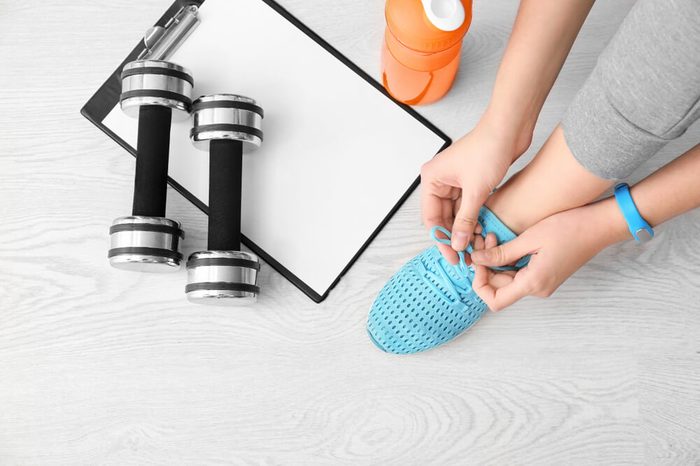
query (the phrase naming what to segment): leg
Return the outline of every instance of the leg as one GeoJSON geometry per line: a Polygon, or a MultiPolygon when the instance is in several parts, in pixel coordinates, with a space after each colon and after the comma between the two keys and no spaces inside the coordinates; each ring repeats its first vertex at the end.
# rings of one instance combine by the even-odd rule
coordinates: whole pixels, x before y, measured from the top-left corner
{"type": "Polygon", "coordinates": [[[567,145],[561,127],[557,127],[530,164],[511,178],[487,200],[486,205],[507,225],[516,233],[520,233],[530,226],[555,213],[584,205],[592,201],[612,185],[613,181],[601,178],[586,170],[574,157],[567,145]]]}
{"type": "Polygon", "coordinates": [[[613,179],[624,178],[667,143],[683,134],[690,125],[700,117],[700,61],[697,54],[697,45],[700,38],[700,4],[692,0],[676,0],[665,2],[641,0],[633,7],[617,33],[601,56],[595,68],[567,111],[561,126],[557,128],[531,164],[515,176],[486,202],[505,223],[517,232],[556,212],[585,204],[593,200],[611,184],[613,179]]]}

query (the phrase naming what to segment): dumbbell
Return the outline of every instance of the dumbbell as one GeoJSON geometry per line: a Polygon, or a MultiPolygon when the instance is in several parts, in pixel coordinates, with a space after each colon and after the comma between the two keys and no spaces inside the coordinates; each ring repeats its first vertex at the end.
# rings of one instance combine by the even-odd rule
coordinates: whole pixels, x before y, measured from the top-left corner
{"type": "Polygon", "coordinates": [[[187,260],[188,281],[186,292],[188,300],[194,303],[243,305],[255,302],[259,293],[257,281],[260,264],[258,257],[254,254],[241,251],[241,214],[242,152],[260,147],[263,138],[262,127],[263,110],[253,99],[233,94],[217,94],[199,97],[192,105],[193,125],[190,135],[192,141],[199,149],[208,149],[210,162],[208,240],[208,250],[193,253],[187,260]]]}
{"type": "Polygon", "coordinates": [[[171,123],[174,109],[176,115],[188,117],[190,112],[193,81],[191,73],[181,66],[169,62],[156,60],[138,60],[126,64],[121,74],[122,89],[120,103],[122,110],[130,116],[138,116],[138,134],[132,215],[115,219],[110,229],[111,248],[108,253],[110,264],[118,269],[154,272],[176,271],[180,266],[182,255],[179,251],[179,241],[185,236],[179,222],[166,218],[167,181],[171,123]]]}

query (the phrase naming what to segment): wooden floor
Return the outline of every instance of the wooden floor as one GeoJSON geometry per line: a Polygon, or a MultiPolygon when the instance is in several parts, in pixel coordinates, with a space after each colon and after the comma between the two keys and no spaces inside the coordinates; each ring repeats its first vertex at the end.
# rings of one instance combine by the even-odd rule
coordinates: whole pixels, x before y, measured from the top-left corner
{"type": "MultiPolygon", "coordinates": [[[[316,305],[268,266],[262,272],[263,297],[253,310],[204,309],[186,304],[183,294],[184,272],[177,276],[135,275],[110,270],[105,257],[108,224],[129,207],[134,160],[79,115],[79,109],[165,8],[169,0],[92,2],[87,0],[0,2],[0,465],[101,464],[379,464],[383,465],[474,464],[611,464],[700,465],[700,210],[660,227],[657,239],[643,247],[625,243],[602,253],[548,300],[527,299],[501,315],[489,315],[468,334],[437,350],[410,357],[386,356],[371,345],[365,333],[366,314],[374,296],[396,268],[430,243],[420,224],[417,198],[414,194],[323,304],[316,305]]],[[[517,5],[514,1],[476,0],[474,25],[466,40],[462,66],[455,88],[446,100],[420,111],[454,138],[469,130],[483,110],[517,5]]],[[[383,24],[382,0],[282,0],[282,4],[368,72],[377,77],[383,24]]],[[[557,122],[632,2],[617,0],[596,5],[544,109],[533,145],[537,148],[557,122]]],[[[189,227],[184,249],[187,254],[204,244],[205,217],[172,190],[169,211],[189,227]]],[[[636,174],[636,180],[700,139],[697,125],[636,174]]]]}

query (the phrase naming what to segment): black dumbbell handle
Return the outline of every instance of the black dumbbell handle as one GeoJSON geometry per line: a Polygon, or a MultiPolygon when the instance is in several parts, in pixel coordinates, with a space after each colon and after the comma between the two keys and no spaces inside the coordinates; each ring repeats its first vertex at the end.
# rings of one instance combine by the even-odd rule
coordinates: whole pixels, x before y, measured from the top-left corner
{"type": "Polygon", "coordinates": [[[241,201],[242,179],[242,141],[224,140],[210,140],[209,220],[208,225],[208,250],[240,250],[241,236],[241,201]]]}
{"type": "Polygon", "coordinates": [[[156,105],[144,105],[139,108],[138,135],[134,193],[132,215],[143,216],[164,217],[166,212],[167,181],[171,119],[172,110],[168,107],[156,105]]]}

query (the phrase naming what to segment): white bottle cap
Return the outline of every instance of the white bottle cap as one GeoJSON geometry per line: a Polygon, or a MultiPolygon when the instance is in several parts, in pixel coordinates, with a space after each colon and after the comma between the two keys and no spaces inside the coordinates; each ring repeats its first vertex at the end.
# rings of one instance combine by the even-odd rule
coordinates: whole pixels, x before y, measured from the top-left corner
{"type": "Polygon", "coordinates": [[[464,8],[460,0],[421,0],[427,17],[432,24],[437,28],[444,31],[453,31],[461,27],[465,19],[465,13],[464,8]]]}

